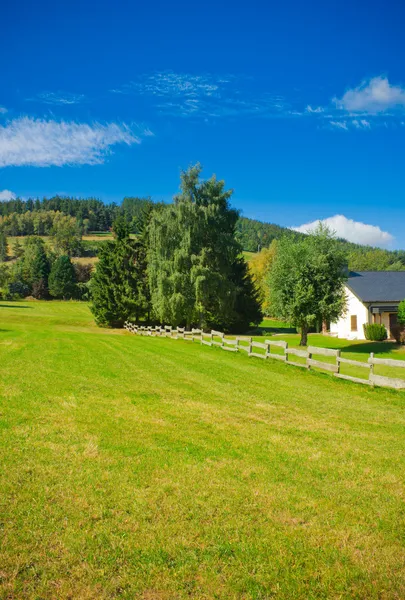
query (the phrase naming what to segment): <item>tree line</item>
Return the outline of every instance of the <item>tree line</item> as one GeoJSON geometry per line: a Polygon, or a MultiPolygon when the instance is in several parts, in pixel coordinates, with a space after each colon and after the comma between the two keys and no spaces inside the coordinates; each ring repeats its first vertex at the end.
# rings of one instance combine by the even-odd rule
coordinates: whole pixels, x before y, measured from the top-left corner
{"type": "Polygon", "coordinates": [[[31,296],[37,299],[61,299],[65,300],[73,298],[86,300],[90,299],[89,288],[92,266],[87,264],[73,264],[70,257],[62,252],[56,252],[46,245],[43,239],[37,236],[27,236],[22,245],[17,241],[18,248],[14,250],[17,258],[9,265],[5,263],[0,263],[0,296],[4,299],[13,299],[31,296]]]}
{"type": "MultiPolygon", "coordinates": [[[[134,197],[125,197],[120,204],[115,203],[107,204],[95,198],[79,198],[55,196],[50,198],[21,200],[20,198],[0,203],[0,228],[3,226],[7,236],[26,235],[48,235],[53,226],[51,222],[55,213],[61,213],[76,219],[78,229],[84,234],[90,231],[109,231],[117,217],[124,217],[128,224],[131,233],[138,233],[142,212],[155,203],[150,198],[134,197]]],[[[342,239],[338,241],[343,245],[348,255],[348,265],[351,270],[405,270],[405,250],[391,251],[352,243],[342,239]]],[[[299,234],[278,225],[238,216],[235,233],[237,239],[244,251],[257,252],[270,247],[273,241],[289,235],[301,238],[305,234],[299,234]]]]}

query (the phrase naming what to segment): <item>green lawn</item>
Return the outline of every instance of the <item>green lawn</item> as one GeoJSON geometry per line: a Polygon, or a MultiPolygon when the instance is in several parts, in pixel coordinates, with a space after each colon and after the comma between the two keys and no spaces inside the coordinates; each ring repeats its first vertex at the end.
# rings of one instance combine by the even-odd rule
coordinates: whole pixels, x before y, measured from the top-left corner
{"type": "Polygon", "coordinates": [[[95,328],[87,305],[74,302],[0,302],[0,406],[0,597],[8,600],[207,599],[401,599],[405,597],[405,394],[381,389],[371,389],[270,361],[261,361],[188,342],[138,336],[95,328]]]}

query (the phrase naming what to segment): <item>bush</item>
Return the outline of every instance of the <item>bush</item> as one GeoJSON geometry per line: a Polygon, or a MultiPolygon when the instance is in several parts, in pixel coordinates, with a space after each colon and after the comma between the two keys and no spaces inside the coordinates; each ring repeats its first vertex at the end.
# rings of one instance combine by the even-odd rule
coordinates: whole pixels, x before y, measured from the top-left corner
{"type": "Polygon", "coordinates": [[[391,328],[391,333],[394,338],[398,344],[405,344],[405,326],[398,324],[391,328]]]}
{"type": "Polygon", "coordinates": [[[381,324],[373,323],[375,324],[364,324],[363,326],[366,339],[370,341],[383,341],[387,339],[387,331],[385,326],[381,324]]]}

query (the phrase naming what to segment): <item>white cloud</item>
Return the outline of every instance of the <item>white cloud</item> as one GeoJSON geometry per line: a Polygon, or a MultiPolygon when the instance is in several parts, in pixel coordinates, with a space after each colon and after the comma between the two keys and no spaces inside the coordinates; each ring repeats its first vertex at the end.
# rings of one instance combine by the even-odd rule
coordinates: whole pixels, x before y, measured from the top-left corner
{"type": "Polygon", "coordinates": [[[324,112],[325,109],[323,107],[319,106],[315,108],[314,109],[311,105],[307,105],[306,110],[307,113],[315,114],[319,114],[324,112]]]}
{"type": "Polygon", "coordinates": [[[333,128],[342,129],[347,131],[348,129],[348,127],[346,121],[333,121],[333,120],[329,122],[330,124],[333,128]]]}
{"type": "Polygon", "coordinates": [[[303,233],[308,233],[312,231],[321,223],[327,226],[332,230],[335,231],[337,236],[352,242],[365,245],[377,246],[382,247],[390,245],[396,239],[389,233],[381,230],[380,227],[359,222],[349,219],[343,215],[335,215],[335,216],[305,224],[298,227],[292,227],[293,230],[303,233]]]}
{"type": "Polygon", "coordinates": [[[15,199],[16,197],[15,193],[9,190],[5,189],[1,191],[0,192],[0,202],[7,202],[7,201],[15,199]]]}
{"type": "Polygon", "coordinates": [[[111,147],[117,144],[131,145],[135,143],[140,143],[142,135],[152,135],[149,130],[140,131],[135,135],[133,127],[129,127],[124,124],[111,123],[103,124],[98,123],[88,124],[71,121],[61,121],[38,119],[27,117],[22,117],[9,122],[4,126],[0,126],[0,167],[13,166],[53,166],[89,164],[91,165],[103,163],[106,155],[111,154],[111,147]]]}
{"type": "Polygon", "coordinates": [[[2,106],[0,106],[0,114],[4,114],[8,112],[6,108],[2,106]]]}
{"type": "Polygon", "coordinates": [[[399,86],[391,85],[386,77],[379,76],[362,82],[361,85],[356,88],[348,90],[341,99],[334,98],[334,102],[338,108],[354,113],[376,114],[388,110],[398,108],[405,108],[405,88],[399,86]]]}
{"type": "Polygon", "coordinates": [[[35,97],[28,100],[36,100],[46,104],[61,105],[70,105],[77,104],[83,101],[86,97],[82,94],[77,94],[66,92],[42,92],[35,97]]]}

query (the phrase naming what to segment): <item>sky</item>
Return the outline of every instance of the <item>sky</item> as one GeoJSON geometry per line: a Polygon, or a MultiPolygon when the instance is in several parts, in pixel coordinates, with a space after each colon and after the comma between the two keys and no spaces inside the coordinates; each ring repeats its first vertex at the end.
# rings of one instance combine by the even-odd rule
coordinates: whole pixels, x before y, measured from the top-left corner
{"type": "Polygon", "coordinates": [[[142,2],[118,0],[111,2],[5,0],[2,6],[0,105],[0,202],[16,196],[24,198],[62,194],[120,202],[124,196],[148,196],[168,202],[178,190],[180,171],[199,161],[205,178],[214,173],[234,190],[231,203],[245,216],[307,231],[323,219],[343,238],[388,248],[405,248],[405,35],[405,3],[398,1],[276,2],[142,2]]]}

